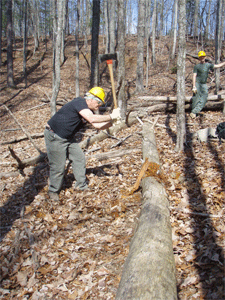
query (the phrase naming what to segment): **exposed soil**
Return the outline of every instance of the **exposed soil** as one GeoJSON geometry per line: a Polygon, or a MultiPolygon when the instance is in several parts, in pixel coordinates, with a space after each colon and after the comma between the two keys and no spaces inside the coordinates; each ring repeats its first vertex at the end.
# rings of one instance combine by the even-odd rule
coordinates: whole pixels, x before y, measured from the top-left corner
{"type": "MultiPolygon", "coordinates": [[[[117,133],[116,138],[121,139],[131,135],[121,145],[114,147],[118,141],[111,137],[89,147],[86,151],[94,154],[116,150],[135,149],[132,154],[100,161],[94,158],[87,159],[87,174],[90,190],[82,192],[74,192],[72,185],[74,180],[71,167],[69,168],[60,197],[60,202],[57,206],[49,200],[47,186],[49,169],[47,161],[25,169],[18,174],[7,144],[1,144],[1,181],[0,185],[1,225],[1,276],[0,299],[115,299],[116,292],[122,272],[123,265],[129,251],[129,244],[137,226],[142,200],[140,190],[129,196],[125,194],[134,184],[142,164],[141,143],[141,124],[138,123],[117,133]]],[[[158,150],[165,180],[164,184],[167,192],[170,206],[173,244],[176,269],[178,295],[179,299],[211,299],[224,300],[224,245],[225,147],[223,142],[220,146],[217,139],[205,143],[191,138],[191,134],[202,128],[216,127],[218,123],[225,121],[222,111],[204,111],[193,121],[186,112],[187,140],[183,153],[175,152],[176,138],[176,112],[164,113],[152,113],[147,116],[151,122],[159,115],[155,132],[158,150]]],[[[27,66],[29,71],[28,80],[28,88],[24,90],[22,51],[22,41],[16,41],[16,50],[14,54],[14,72],[17,89],[6,88],[6,53],[3,51],[3,63],[0,82],[1,96],[0,102],[8,107],[20,123],[31,134],[42,134],[50,115],[49,105],[41,101],[51,98],[52,78],[52,56],[49,43],[47,53],[43,44],[33,57],[32,53],[33,45],[30,39],[27,66]]],[[[176,95],[176,82],[175,63],[170,61],[168,51],[171,47],[169,39],[165,38],[157,41],[157,67],[150,67],[149,84],[145,91],[145,95],[161,95],[172,96],[176,95]]],[[[69,36],[65,50],[66,60],[61,69],[61,85],[58,100],[72,100],[75,96],[75,72],[74,37],[69,36]]],[[[136,52],[136,41],[134,36],[126,41],[126,71],[128,104],[138,103],[139,99],[135,92],[136,52]]],[[[1,142],[6,142],[24,135],[9,113],[1,105],[1,142]]],[[[81,49],[84,55],[80,54],[80,96],[89,89],[90,70],[87,63],[90,59],[90,43],[86,50],[84,44],[81,49]]],[[[21,160],[39,155],[37,151],[27,139],[10,145],[21,160]]],[[[187,56],[186,67],[186,95],[191,94],[192,82],[192,72],[196,59],[187,56]]],[[[107,99],[111,101],[111,94],[109,74],[105,66],[100,65],[101,85],[107,92],[107,99]]],[[[187,52],[196,55],[198,50],[191,40],[187,44],[187,52]]],[[[213,43],[209,43],[204,49],[213,61],[214,51],[213,43]]],[[[45,152],[45,144],[42,136],[34,140],[40,149],[45,152]]],[[[81,138],[96,134],[96,130],[87,127],[81,138]]],[[[209,77],[210,93],[214,92],[214,73],[209,77]]],[[[225,90],[225,72],[221,69],[221,87],[225,90]]],[[[105,52],[101,41],[101,53],[105,52]]]]}

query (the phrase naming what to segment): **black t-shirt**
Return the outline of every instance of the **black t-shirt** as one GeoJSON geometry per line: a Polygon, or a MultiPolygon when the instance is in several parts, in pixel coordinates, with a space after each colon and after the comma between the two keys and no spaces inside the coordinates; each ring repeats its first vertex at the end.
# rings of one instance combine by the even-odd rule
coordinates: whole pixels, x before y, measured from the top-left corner
{"type": "Polygon", "coordinates": [[[49,126],[51,127],[54,132],[62,138],[69,139],[73,137],[75,133],[79,130],[82,124],[82,118],[79,112],[84,109],[88,109],[88,107],[85,99],[80,97],[78,97],[66,104],[57,112],[55,114],[48,122],[49,126]]]}

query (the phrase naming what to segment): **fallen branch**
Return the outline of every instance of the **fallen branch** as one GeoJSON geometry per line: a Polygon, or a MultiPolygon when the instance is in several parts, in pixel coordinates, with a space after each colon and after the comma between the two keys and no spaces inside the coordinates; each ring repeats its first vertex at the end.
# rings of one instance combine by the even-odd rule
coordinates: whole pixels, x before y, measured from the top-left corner
{"type": "MultiPolygon", "coordinates": [[[[117,150],[108,152],[100,153],[93,155],[86,155],[86,160],[91,159],[95,159],[100,161],[102,160],[119,157],[130,154],[130,153],[142,151],[140,149],[136,148],[127,148],[129,149],[121,150],[117,150]]],[[[32,166],[37,164],[38,163],[46,161],[47,163],[47,154],[45,153],[40,154],[42,155],[28,159],[22,161],[15,158],[17,162],[17,168],[19,169],[23,169],[26,167],[32,166]]],[[[9,172],[4,173],[0,173],[0,178],[5,178],[18,176],[20,173],[17,171],[9,173],[9,172]]],[[[1,166],[9,166],[8,162],[7,165],[2,164],[1,166]]],[[[15,163],[12,163],[11,166],[15,166],[15,163]]]]}
{"type": "Polygon", "coordinates": [[[35,106],[31,108],[24,111],[21,112],[24,113],[32,110],[43,106],[46,105],[47,105],[47,103],[43,103],[43,104],[35,106]]]}
{"type": "Polygon", "coordinates": [[[36,150],[41,154],[42,152],[33,140],[31,136],[30,135],[19,122],[16,118],[12,113],[9,108],[5,105],[2,106],[7,110],[14,120],[20,127],[27,137],[31,142],[36,150]]]}
{"type": "Polygon", "coordinates": [[[121,139],[115,144],[112,146],[110,147],[113,148],[114,148],[120,145],[127,139],[132,136],[131,134],[125,137],[126,138],[121,139]]]}
{"type": "MultiPolygon", "coordinates": [[[[96,142],[101,141],[107,138],[109,133],[109,135],[111,135],[115,134],[121,130],[125,128],[127,128],[127,126],[124,121],[117,125],[112,127],[108,129],[108,132],[104,131],[102,131],[94,136],[89,137],[83,141],[82,140],[79,144],[81,148],[86,148],[96,142]]],[[[44,161],[47,157],[46,153],[41,152],[38,156],[21,161],[17,161],[18,167],[18,168],[22,169],[26,167],[31,166],[44,161]]],[[[128,126],[130,126],[138,121],[137,120],[134,116],[129,119],[128,126]]],[[[117,156],[121,156],[118,154],[122,152],[120,149],[117,154],[117,156]]],[[[103,156],[105,157],[105,153],[103,156]]],[[[15,162],[14,164],[11,164],[14,166],[15,162]]]]}
{"type": "MultiPolygon", "coordinates": [[[[12,140],[1,143],[1,145],[11,144],[23,141],[24,140],[28,139],[28,137],[26,136],[20,136],[20,137],[12,139],[12,140]]],[[[44,133],[39,133],[31,135],[31,138],[34,139],[40,138],[44,137],[44,133]]]]}

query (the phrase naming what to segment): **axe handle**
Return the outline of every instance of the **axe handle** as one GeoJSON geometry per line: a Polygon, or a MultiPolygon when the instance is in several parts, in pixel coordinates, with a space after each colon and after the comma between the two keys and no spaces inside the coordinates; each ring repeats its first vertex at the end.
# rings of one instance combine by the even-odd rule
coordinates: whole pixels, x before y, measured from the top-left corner
{"type": "Polygon", "coordinates": [[[112,87],[112,91],[114,104],[114,108],[117,108],[118,107],[117,102],[115,88],[114,84],[113,69],[112,60],[108,60],[107,63],[109,70],[111,82],[112,87]]]}

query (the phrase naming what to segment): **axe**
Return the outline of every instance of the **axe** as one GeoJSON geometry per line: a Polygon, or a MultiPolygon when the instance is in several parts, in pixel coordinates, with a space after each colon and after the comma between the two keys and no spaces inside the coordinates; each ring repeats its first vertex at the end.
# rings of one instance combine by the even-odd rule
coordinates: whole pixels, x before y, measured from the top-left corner
{"type": "Polygon", "coordinates": [[[109,54],[99,55],[100,61],[101,62],[102,62],[106,61],[108,66],[110,77],[112,89],[113,99],[114,104],[114,108],[116,108],[118,107],[117,102],[115,88],[114,82],[113,69],[113,59],[115,60],[117,59],[117,55],[116,53],[114,54],[109,54]]]}

